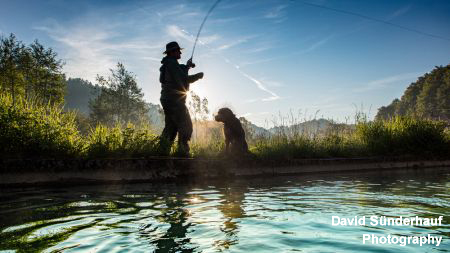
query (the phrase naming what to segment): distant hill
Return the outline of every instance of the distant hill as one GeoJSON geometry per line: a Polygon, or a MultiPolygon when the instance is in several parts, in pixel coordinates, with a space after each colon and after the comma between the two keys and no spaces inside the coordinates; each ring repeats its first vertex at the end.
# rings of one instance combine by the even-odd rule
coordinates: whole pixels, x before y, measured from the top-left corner
{"type": "MultiPolygon", "coordinates": [[[[301,133],[317,133],[325,130],[334,124],[330,121],[325,119],[317,119],[289,126],[279,126],[268,129],[256,125],[243,117],[239,117],[240,120],[245,130],[247,138],[250,140],[260,137],[268,137],[275,134],[286,133],[284,134],[301,133]]],[[[77,110],[87,116],[89,116],[89,100],[94,98],[99,95],[100,88],[85,80],[78,78],[69,78],[67,81],[67,88],[65,98],[65,108],[68,109],[77,110]]],[[[164,127],[164,114],[161,106],[158,104],[147,103],[149,110],[148,114],[150,118],[150,124],[158,135],[164,127]]],[[[201,123],[199,124],[202,128],[211,129],[221,128],[222,124],[212,121],[211,122],[201,123]]],[[[201,134],[200,135],[205,138],[210,136],[202,136],[207,133],[201,134]]],[[[221,136],[223,134],[219,132],[221,136]]]]}
{"type": "Polygon", "coordinates": [[[250,139],[260,137],[262,136],[267,137],[271,135],[270,131],[262,127],[260,127],[254,124],[248,120],[244,117],[240,117],[239,119],[246,133],[246,137],[250,139]]]}
{"type": "MultiPolygon", "coordinates": [[[[98,96],[100,91],[100,87],[95,85],[88,81],[80,78],[70,78],[66,81],[67,85],[65,97],[65,109],[77,110],[86,116],[89,116],[90,112],[89,105],[89,100],[93,99],[98,96]]],[[[161,107],[162,106],[150,103],[147,103],[149,110],[150,123],[156,132],[161,132],[164,126],[164,115],[161,107]]]]}
{"type": "Polygon", "coordinates": [[[79,78],[70,78],[66,81],[67,87],[66,85],[65,104],[65,108],[68,109],[77,110],[87,116],[89,115],[89,100],[94,98],[98,95],[100,90],[99,87],[94,85],[90,82],[86,80],[79,78]]]}
{"type": "Polygon", "coordinates": [[[241,116],[240,120],[243,126],[246,133],[246,137],[251,140],[252,138],[265,137],[269,137],[275,135],[280,135],[293,136],[297,134],[311,135],[324,133],[331,128],[348,129],[353,129],[355,125],[341,124],[335,123],[329,120],[325,119],[316,119],[288,126],[278,126],[267,129],[256,125],[241,116]]]}
{"type": "Polygon", "coordinates": [[[417,81],[412,83],[409,85],[400,99],[394,99],[392,103],[387,106],[383,106],[379,108],[376,117],[377,120],[390,118],[396,115],[405,115],[450,121],[450,64],[444,67],[440,66],[435,67],[431,72],[419,77],[417,81]]]}
{"type": "Polygon", "coordinates": [[[272,134],[277,134],[284,133],[288,135],[290,135],[296,133],[316,133],[321,132],[326,130],[334,124],[334,123],[329,120],[323,119],[316,119],[312,120],[289,126],[279,126],[273,127],[267,130],[272,134]]]}

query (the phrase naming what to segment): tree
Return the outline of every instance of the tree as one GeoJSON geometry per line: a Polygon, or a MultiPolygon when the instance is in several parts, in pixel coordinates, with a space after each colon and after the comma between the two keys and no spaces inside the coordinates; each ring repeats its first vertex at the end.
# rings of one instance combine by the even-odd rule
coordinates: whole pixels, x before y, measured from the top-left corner
{"type": "Polygon", "coordinates": [[[190,90],[190,98],[188,104],[188,108],[191,114],[193,115],[194,121],[203,120],[203,121],[207,120],[208,116],[210,112],[208,106],[208,102],[207,98],[202,98],[194,92],[190,90]]]}
{"type": "Polygon", "coordinates": [[[379,108],[376,119],[385,119],[390,118],[396,115],[405,115],[415,117],[420,117],[432,119],[440,119],[450,121],[450,93],[450,65],[444,66],[438,66],[430,72],[418,78],[416,82],[412,83],[408,86],[400,100],[396,98],[390,105],[379,108]]]}
{"type": "Polygon", "coordinates": [[[24,47],[22,42],[18,41],[13,33],[7,38],[2,38],[0,42],[0,79],[2,90],[3,91],[11,92],[13,100],[13,104],[15,104],[16,95],[21,93],[23,90],[21,78],[20,67],[20,55],[24,47]]]}
{"type": "Polygon", "coordinates": [[[20,41],[17,40],[14,34],[10,34],[7,38],[2,37],[0,40],[0,86],[2,91],[10,93],[15,101],[16,96],[22,96],[38,98],[44,102],[60,103],[64,101],[65,81],[65,77],[62,71],[63,62],[57,59],[57,54],[50,48],[46,48],[37,41],[27,47],[20,41]]]}
{"type": "Polygon", "coordinates": [[[199,136],[199,131],[202,131],[204,135],[205,134],[203,130],[206,130],[207,123],[206,121],[208,118],[209,111],[207,98],[202,98],[194,92],[190,90],[190,96],[188,104],[188,108],[190,112],[191,115],[193,115],[194,121],[194,136],[197,141],[199,136]],[[199,122],[201,123],[199,126],[199,122]]]}
{"type": "Polygon", "coordinates": [[[50,101],[53,102],[64,102],[65,84],[65,77],[62,73],[63,62],[56,59],[57,53],[50,48],[46,48],[36,40],[30,46],[32,58],[33,58],[34,62],[32,69],[31,69],[34,81],[34,94],[38,97],[42,98],[46,102],[50,101]]]}
{"type": "Polygon", "coordinates": [[[119,62],[114,70],[110,68],[111,75],[107,78],[101,76],[97,76],[97,83],[101,88],[99,96],[89,102],[89,107],[91,111],[90,117],[93,121],[103,123],[109,126],[111,126],[117,123],[125,123],[129,122],[134,123],[138,123],[144,121],[149,122],[148,111],[149,109],[147,105],[143,100],[144,95],[142,91],[138,86],[134,75],[126,70],[123,64],[119,62]]]}

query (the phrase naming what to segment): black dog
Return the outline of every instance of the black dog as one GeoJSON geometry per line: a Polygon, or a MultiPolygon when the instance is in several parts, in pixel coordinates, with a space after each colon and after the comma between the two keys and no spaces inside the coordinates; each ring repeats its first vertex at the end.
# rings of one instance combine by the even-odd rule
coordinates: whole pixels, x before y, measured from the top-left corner
{"type": "Polygon", "coordinates": [[[245,133],[240,121],[236,117],[233,113],[229,108],[220,108],[215,118],[216,121],[224,123],[225,147],[225,152],[240,155],[248,153],[248,147],[247,143],[245,139],[245,133]]]}

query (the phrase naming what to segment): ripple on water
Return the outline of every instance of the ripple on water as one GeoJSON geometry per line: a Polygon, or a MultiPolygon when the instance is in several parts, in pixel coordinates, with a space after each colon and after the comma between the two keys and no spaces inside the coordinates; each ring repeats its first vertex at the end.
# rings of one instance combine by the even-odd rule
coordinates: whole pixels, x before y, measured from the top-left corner
{"type": "Polygon", "coordinates": [[[104,187],[80,187],[54,190],[45,188],[1,193],[0,252],[20,250],[24,252],[155,252],[181,252],[185,251],[206,252],[228,251],[235,252],[413,252],[450,252],[450,228],[448,214],[450,210],[450,196],[448,192],[450,173],[444,172],[438,175],[424,174],[361,175],[350,174],[342,176],[328,175],[301,177],[283,177],[266,179],[238,180],[213,184],[183,185],[165,184],[153,185],[147,184],[117,185],[104,187]],[[433,217],[445,216],[445,224],[436,227],[410,226],[397,227],[383,226],[332,226],[330,218],[334,215],[346,217],[378,215],[392,217],[407,216],[433,217]],[[362,244],[362,234],[409,236],[429,234],[443,236],[443,243],[440,247],[411,245],[407,246],[362,244]]]}

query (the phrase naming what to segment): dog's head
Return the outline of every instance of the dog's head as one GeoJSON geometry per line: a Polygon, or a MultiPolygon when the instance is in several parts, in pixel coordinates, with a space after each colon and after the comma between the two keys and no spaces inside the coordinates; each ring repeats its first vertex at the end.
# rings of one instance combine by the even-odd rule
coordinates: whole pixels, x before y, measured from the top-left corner
{"type": "Polygon", "coordinates": [[[232,111],[228,108],[220,108],[218,112],[216,116],[215,115],[215,120],[219,122],[225,122],[233,118],[235,118],[235,116],[232,111]]]}

